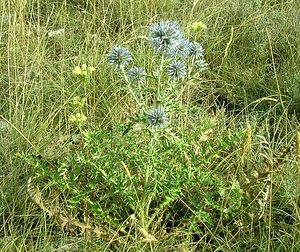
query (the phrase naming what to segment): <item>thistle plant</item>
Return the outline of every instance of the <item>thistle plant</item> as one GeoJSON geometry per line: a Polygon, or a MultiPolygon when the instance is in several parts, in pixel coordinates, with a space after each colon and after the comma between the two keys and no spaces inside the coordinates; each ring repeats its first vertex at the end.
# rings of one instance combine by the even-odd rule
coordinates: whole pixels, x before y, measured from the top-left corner
{"type": "Polygon", "coordinates": [[[114,67],[114,72],[119,76],[121,75],[128,91],[134,99],[141,114],[140,118],[144,118],[151,126],[158,125],[160,129],[164,124],[151,123],[154,121],[148,119],[154,112],[158,115],[165,114],[163,117],[169,117],[166,114],[181,111],[184,109],[181,99],[185,90],[191,81],[198,79],[201,72],[207,69],[207,64],[204,58],[204,50],[200,43],[188,41],[177,22],[168,20],[164,20],[150,25],[148,33],[148,41],[149,46],[152,50],[152,56],[142,67],[135,63],[131,52],[120,45],[116,45],[108,52],[107,57],[108,62],[114,67]],[[151,90],[151,104],[149,104],[149,90],[151,90]],[[156,66],[152,70],[150,66],[156,66]]]}
{"type": "Polygon", "coordinates": [[[185,64],[181,61],[174,61],[170,63],[167,68],[168,74],[171,79],[179,80],[184,78],[186,76],[187,72],[186,73],[186,68],[185,64]]]}
{"type": "Polygon", "coordinates": [[[107,59],[109,63],[115,67],[115,69],[123,68],[127,65],[129,64],[129,63],[132,59],[131,55],[128,49],[124,48],[120,46],[117,45],[113,47],[107,55],[107,59]]]}
{"type": "Polygon", "coordinates": [[[129,69],[127,74],[128,76],[128,81],[133,85],[139,85],[145,83],[146,79],[146,73],[144,69],[140,67],[135,66],[129,69]]]}
{"type": "Polygon", "coordinates": [[[203,53],[204,51],[201,45],[202,44],[200,44],[196,42],[190,42],[189,45],[189,55],[193,57],[195,59],[201,59],[203,57],[203,53]]]}
{"type": "Polygon", "coordinates": [[[160,21],[162,22],[152,24],[149,28],[149,37],[148,37],[152,47],[153,47],[156,52],[170,53],[172,50],[177,48],[181,43],[184,38],[183,34],[177,22],[167,20],[165,21],[160,21]]]}
{"type": "Polygon", "coordinates": [[[126,233],[128,229],[124,224],[130,216],[134,216],[136,228],[144,237],[150,228],[155,229],[160,219],[196,231],[201,224],[212,225],[218,223],[218,217],[225,211],[228,216],[233,216],[241,205],[241,191],[234,180],[225,181],[206,168],[231,147],[239,135],[234,133],[223,139],[217,136],[213,139],[210,133],[214,123],[211,119],[203,120],[198,131],[188,133],[177,129],[174,123],[175,113],[180,117],[180,113],[190,106],[182,98],[191,81],[197,79],[206,65],[203,55],[203,47],[197,42],[190,42],[184,35],[177,22],[171,21],[161,21],[150,26],[148,39],[152,54],[148,61],[143,65],[136,61],[133,53],[123,46],[115,45],[107,54],[107,61],[112,66],[112,70],[136,103],[136,112],[129,124],[114,122],[109,130],[87,123],[90,121],[87,104],[88,100],[87,88],[95,68],[84,65],[75,68],[73,72],[79,79],[78,95],[71,99],[72,111],[69,120],[79,129],[80,137],[79,146],[56,160],[42,160],[31,156],[25,158],[35,169],[36,175],[31,183],[48,181],[51,186],[48,197],[51,198],[51,194],[59,192],[63,195],[59,198],[59,213],[68,213],[66,218],[79,227],[83,227],[95,233],[100,223],[110,227],[104,233],[110,230],[121,230],[126,233]],[[204,133],[198,144],[197,151],[193,148],[195,144],[204,133]],[[182,213],[179,217],[176,212],[179,208],[182,213]],[[79,92],[82,85],[85,92],[79,92]]]}
{"type": "Polygon", "coordinates": [[[164,126],[167,120],[167,116],[163,109],[161,108],[155,108],[151,110],[147,112],[146,111],[147,120],[149,124],[149,125],[160,128],[164,126]]]}

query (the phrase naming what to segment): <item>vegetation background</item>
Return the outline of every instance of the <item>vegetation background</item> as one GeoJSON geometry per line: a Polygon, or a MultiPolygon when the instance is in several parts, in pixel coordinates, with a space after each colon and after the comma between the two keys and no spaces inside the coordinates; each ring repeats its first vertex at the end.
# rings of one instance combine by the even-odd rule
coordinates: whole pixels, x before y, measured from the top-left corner
{"type": "MultiPolygon", "coordinates": [[[[300,251],[299,174],[300,143],[296,141],[299,125],[298,118],[300,110],[299,86],[300,74],[300,44],[299,38],[300,16],[300,2],[295,0],[153,0],[71,0],[67,1],[43,0],[2,0],[0,4],[0,152],[0,247],[1,251],[300,251]],[[91,100],[88,112],[89,120],[105,128],[117,121],[122,121],[131,114],[130,98],[118,91],[117,83],[112,80],[110,67],[107,63],[106,54],[114,44],[121,44],[137,50],[143,50],[143,45],[149,24],[164,19],[178,21],[187,35],[194,21],[202,21],[208,27],[195,38],[203,45],[209,68],[203,75],[202,80],[194,84],[191,102],[201,109],[201,116],[188,119],[196,133],[206,119],[211,118],[218,123],[213,134],[222,142],[230,132],[245,132],[232,140],[231,157],[227,155],[216,163],[211,161],[209,168],[217,167],[215,175],[232,174],[237,170],[244,169],[246,185],[249,179],[250,186],[242,190],[247,197],[253,191],[264,193],[260,186],[267,177],[270,187],[263,217],[258,221],[250,222],[247,226],[229,225],[220,221],[216,227],[202,230],[201,236],[189,230],[183,232],[173,227],[167,236],[155,242],[143,242],[138,231],[120,245],[115,245],[115,237],[108,242],[101,239],[88,242],[79,235],[72,236],[67,231],[59,229],[48,215],[28,197],[26,186],[28,178],[33,175],[32,167],[18,157],[17,153],[42,153],[51,145],[53,149],[58,148],[62,137],[70,135],[73,129],[68,120],[72,109],[69,104],[78,83],[72,71],[75,66],[86,63],[96,68],[88,93],[91,100]],[[250,143],[245,162],[241,157],[246,143],[250,143]],[[50,35],[64,27],[64,34],[50,35]]],[[[249,216],[250,201],[238,216],[249,216]]],[[[135,55],[142,61],[144,55],[135,55]]]]}

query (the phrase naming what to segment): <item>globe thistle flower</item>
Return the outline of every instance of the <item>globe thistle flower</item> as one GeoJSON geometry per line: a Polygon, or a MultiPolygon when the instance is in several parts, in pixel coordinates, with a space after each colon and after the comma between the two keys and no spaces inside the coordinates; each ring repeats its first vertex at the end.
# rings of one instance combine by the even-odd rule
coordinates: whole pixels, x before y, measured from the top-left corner
{"type": "Polygon", "coordinates": [[[136,67],[136,66],[129,69],[128,74],[128,79],[130,83],[144,84],[143,83],[145,82],[146,78],[146,73],[144,69],[139,67],[136,67]]]}
{"type": "Polygon", "coordinates": [[[170,57],[176,58],[177,57],[181,59],[186,59],[190,54],[190,43],[186,38],[185,40],[184,38],[179,41],[178,41],[177,45],[173,47],[168,50],[167,55],[170,57]]]}
{"type": "Polygon", "coordinates": [[[174,79],[183,79],[187,73],[185,64],[181,61],[177,61],[175,60],[168,66],[167,70],[170,77],[174,79]]]}
{"type": "Polygon", "coordinates": [[[107,55],[107,59],[110,64],[115,66],[117,68],[121,68],[125,66],[130,62],[132,58],[130,53],[129,50],[120,46],[116,45],[111,49],[107,55]]]}
{"type": "Polygon", "coordinates": [[[167,120],[167,116],[163,109],[161,108],[155,108],[151,110],[147,112],[146,111],[147,120],[149,124],[150,125],[154,127],[161,128],[163,127],[167,120]]]}
{"type": "Polygon", "coordinates": [[[199,58],[203,57],[203,53],[204,51],[201,45],[197,42],[190,42],[189,49],[189,56],[191,56],[195,58],[195,59],[199,59],[199,58]]]}
{"type": "Polygon", "coordinates": [[[195,61],[193,66],[194,68],[200,70],[198,71],[202,71],[207,70],[207,66],[208,66],[207,62],[203,59],[199,59],[195,61]]]}
{"type": "Polygon", "coordinates": [[[177,22],[168,20],[165,20],[158,23],[155,23],[150,26],[149,31],[149,40],[156,51],[161,51],[167,53],[171,50],[177,47],[177,46],[183,38],[183,35],[179,26],[177,22]]]}

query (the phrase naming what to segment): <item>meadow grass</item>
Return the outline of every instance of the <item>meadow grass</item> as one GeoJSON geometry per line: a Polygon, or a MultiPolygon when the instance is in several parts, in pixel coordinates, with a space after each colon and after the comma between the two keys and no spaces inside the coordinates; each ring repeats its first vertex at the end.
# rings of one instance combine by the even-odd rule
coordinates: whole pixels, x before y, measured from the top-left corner
{"type": "MultiPolygon", "coordinates": [[[[300,2],[295,0],[202,0],[197,1],[171,0],[166,1],[150,0],[77,0],[67,1],[3,0],[0,4],[0,140],[0,173],[0,251],[296,251],[300,250],[299,215],[299,144],[295,146],[298,127],[299,99],[299,46],[300,2]],[[88,98],[86,112],[88,123],[108,131],[117,123],[125,123],[138,110],[128,92],[119,89],[120,82],[107,62],[106,55],[113,45],[120,44],[134,51],[134,59],[140,64],[147,63],[151,53],[147,43],[148,26],[163,19],[178,21],[185,33],[192,37],[190,26],[196,21],[203,21],[208,28],[193,37],[203,45],[205,57],[209,67],[199,80],[193,82],[183,100],[190,105],[176,120],[175,134],[190,142],[196,141],[197,148],[193,150],[202,159],[196,163],[215,179],[213,183],[223,179],[226,183],[236,176],[240,189],[231,197],[238,202],[240,193],[243,200],[234,216],[228,219],[212,203],[204,209],[214,217],[210,227],[189,204],[198,201],[204,204],[201,198],[193,199],[193,195],[206,195],[205,187],[198,192],[191,186],[186,193],[191,199],[175,197],[163,211],[148,225],[149,218],[140,221],[157,240],[148,242],[139,228],[119,230],[112,224],[105,227],[112,235],[107,239],[86,236],[74,230],[61,229],[54,219],[29,197],[26,189],[28,178],[34,175],[34,168],[20,158],[20,154],[59,159],[64,148],[71,152],[82,146],[71,143],[76,129],[68,119],[75,109],[70,105],[74,96],[81,94],[88,98]],[[90,85],[83,91],[82,84],[72,72],[74,67],[84,63],[97,68],[91,76],[90,85]],[[66,28],[62,35],[50,35],[61,28],[66,28]],[[188,227],[194,219],[196,227],[188,227]],[[188,209],[184,213],[178,206],[188,209]],[[182,218],[185,213],[188,223],[182,218]]],[[[155,154],[146,159],[138,144],[135,152],[133,147],[125,145],[133,153],[121,152],[124,156],[129,155],[149,166],[149,160],[167,169],[155,154]]],[[[142,215],[147,200],[141,201],[135,215],[142,215]]],[[[178,151],[167,158],[175,162],[182,162],[178,151]]],[[[129,211],[121,199],[118,211],[129,211]]],[[[117,140],[114,145],[122,149],[117,140]]],[[[162,171],[160,176],[168,176],[162,171]]]]}

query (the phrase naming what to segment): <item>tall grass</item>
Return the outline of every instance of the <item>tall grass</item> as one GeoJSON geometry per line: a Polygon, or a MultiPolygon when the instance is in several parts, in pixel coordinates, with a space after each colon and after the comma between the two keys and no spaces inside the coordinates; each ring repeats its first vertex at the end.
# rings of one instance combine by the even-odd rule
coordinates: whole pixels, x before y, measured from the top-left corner
{"type": "MultiPolygon", "coordinates": [[[[0,4],[0,121],[0,164],[0,245],[1,251],[210,251],[296,251],[300,250],[299,229],[299,162],[294,146],[296,133],[299,129],[297,116],[299,112],[299,65],[300,45],[299,41],[300,3],[295,0],[280,1],[276,0],[206,0],[198,1],[170,0],[166,1],[150,0],[75,0],[69,1],[3,0],[0,4]],[[61,230],[26,194],[26,181],[33,173],[32,168],[16,156],[20,153],[48,156],[49,147],[58,148],[65,139],[71,139],[74,128],[68,120],[71,112],[70,100],[81,91],[80,81],[71,73],[74,67],[83,63],[96,67],[96,72],[87,90],[89,121],[107,130],[116,122],[122,122],[135,112],[129,95],[119,90],[118,85],[106,60],[107,51],[115,44],[122,44],[147,54],[146,39],[148,25],[162,19],[177,20],[188,34],[191,23],[198,20],[202,21],[209,27],[195,38],[203,44],[209,68],[201,82],[195,83],[191,92],[191,99],[197,115],[191,113],[177,133],[190,130],[198,133],[202,123],[208,118],[215,122],[214,131],[216,142],[222,142],[230,132],[245,132],[247,124],[251,126],[253,134],[245,155],[241,158],[243,134],[239,135],[239,141],[234,142],[231,155],[221,156],[206,166],[219,176],[230,177],[233,173],[240,178],[245,197],[262,196],[266,185],[270,185],[269,199],[265,204],[263,216],[257,221],[257,210],[237,214],[235,222],[227,223],[220,222],[213,228],[208,228],[200,234],[174,227],[165,234],[165,238],[154,243],[144,243],[137,232],[124,237],[122,245],[118,245],[118,237],[113,237],[110,242],[99,240],[88,243],[78,235],[71,236],[69,232],[61,230]],[[65,32],[58,36],[50,36],[51,32],[64,28],[65,32]]],[[[135,54],[137,62],[146,62],[144,54],[135,54]]],[[[251,208],[254,203],[250,201],[243,207],[244,211],[251,208]]]]}

